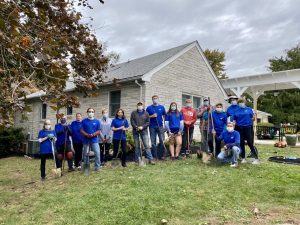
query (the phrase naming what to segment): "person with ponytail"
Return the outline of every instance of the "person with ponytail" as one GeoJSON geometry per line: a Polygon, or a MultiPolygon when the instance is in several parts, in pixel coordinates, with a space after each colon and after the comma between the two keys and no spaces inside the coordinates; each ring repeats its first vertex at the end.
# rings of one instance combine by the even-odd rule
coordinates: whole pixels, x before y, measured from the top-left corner
{"type": "Polygon", "coordinates": [[[167,113],[165,121],[165,126],[167,130],[169,138],[169,148],[172,160],[177,159],[179,159],[179,155],[181,150],[182,144],[182,135],[184,127],[184,123],[182,113],[178,110],[176,102],[172,102],[167,113]],[[176,149],[174,149],[175,147],[175,143],[176,145],[176,149]]]}

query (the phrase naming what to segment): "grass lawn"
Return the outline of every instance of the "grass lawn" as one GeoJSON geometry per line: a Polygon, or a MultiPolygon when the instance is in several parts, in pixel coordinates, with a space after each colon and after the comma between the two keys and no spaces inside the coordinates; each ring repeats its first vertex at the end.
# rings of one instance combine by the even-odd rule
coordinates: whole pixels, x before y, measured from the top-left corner
{"type": "Polygon", "coordinates": [[[300,165],[285,165],[266,161],[269,156],[278,155],[292,155],[300,157],[300,149],[294,148],[279,149],[268,146],[257,146],[261,153],[262,165],[254,166],[250,164],[241,165],[237,168],[231,168],[227,165],[203,165],[195,156],[191,159],[173,162],[169,161],[142,168],[130,163],[128,168],[105,168],[99,173],[91,172],[90,177],[85,177],[79,172],[69,173],[58,179],[52,178],[50,172],[52,161],[47,160],[48,178],[45,182],[39,181],[39,160],[29,160],[22,157],[13,157],[0,160],[0,224],[107,224],[111,225],[120,224],[160,224],[162,219],[166,219],[169,224],[180,224],[184,225],[193,224],[280,224],[286,223],[295,224],[300,224],[300,165]],[[253,211],[254,207],[259,210],[257,216],[253,211]]]}

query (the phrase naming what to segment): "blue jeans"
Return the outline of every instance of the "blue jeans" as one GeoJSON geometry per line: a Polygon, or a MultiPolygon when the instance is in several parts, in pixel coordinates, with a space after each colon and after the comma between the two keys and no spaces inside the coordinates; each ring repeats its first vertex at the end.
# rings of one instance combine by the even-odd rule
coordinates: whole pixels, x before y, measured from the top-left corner
{"type": "Polygon", "coordinates": [[[163,143],[164,139],[164,132],[163,127],[151,127],[149,128],[150,132],[150,136],[152,148],[152,155],[154,158],[158,158],[161,159],[164,155],[165,150],[164,147],[163,143]],[[157,147],[156,138],[158,135],[159,141],[159,145],[157,150],[157,147]]]}
{"type": "Polygon", "coordinates": [[[83,144],[83,160],[84,164],[88,164],[90,163],[89,161],[89,157],[87,149],[90,144],[91,149],[89,149],[89,151],[92,150],[94,152],[95,158],[95,170],[99,170],[101,168],[100,159],[100,148],[98,143],[92,143],[88,144],[83,144]]]}
{"type": "Polygon", "coordinates": [[[240,148],[236,146],[233,146],[231,150],[231,154],[228,156],[226,156],[224,151],[222,151],[219,153],[217,158],[219,158],[217,159],[221,161],[221,162],[228,163],[236,164],[237,162],[238,157],[240,152],[240,148]]]}
{"type": "Polygon", "coordinates": [[[153,157],[150,148],[149,141],[148,130],[140,132],[133,131],[133,135],[135,148],[135,160],[138,160],[139,157],[141,157],[140,141],[141,139],[145,150],[146,159],[153,160],[153,157]]]}

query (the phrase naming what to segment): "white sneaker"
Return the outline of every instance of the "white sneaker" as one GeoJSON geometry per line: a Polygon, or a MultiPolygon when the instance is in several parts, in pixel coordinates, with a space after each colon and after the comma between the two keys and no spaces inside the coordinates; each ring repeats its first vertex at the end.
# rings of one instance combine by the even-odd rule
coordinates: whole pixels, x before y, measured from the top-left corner
{"type": "Polygon", "coordinates": [[[255,159],[252,163],[254,165],[259,165],[260,163],[259,159],[255,159]]]}
{"type": "Polygon", "coordinates": [[[244,159],[246,158],[242,159],[241,163],[243,164],[247,163],[246,159],[244,159]]]}
{"type": "Polygon", "coordinates": [[[237,167],[237,163],[233,164],[231,164],[230,167],[232,168],[236,168],[237,167]]]}

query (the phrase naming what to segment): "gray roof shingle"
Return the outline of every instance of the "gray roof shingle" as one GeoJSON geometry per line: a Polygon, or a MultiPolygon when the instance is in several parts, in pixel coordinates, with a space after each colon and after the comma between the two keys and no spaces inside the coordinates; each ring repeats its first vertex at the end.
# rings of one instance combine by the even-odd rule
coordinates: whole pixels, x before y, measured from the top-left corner
{"type": "Polygon", "coordinates": [[[167,60],[181,51],[188,46],[193,43],[193,42],[182,45],[152,54],[139,58],[131,60],[130,61],[118,64],[112,67],[108,70],[106,75],[107,75],[108,80],[117,79],[121,80],[124,79],[141,76],[145,74],[161,64],[167,60]]]}

